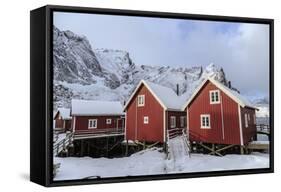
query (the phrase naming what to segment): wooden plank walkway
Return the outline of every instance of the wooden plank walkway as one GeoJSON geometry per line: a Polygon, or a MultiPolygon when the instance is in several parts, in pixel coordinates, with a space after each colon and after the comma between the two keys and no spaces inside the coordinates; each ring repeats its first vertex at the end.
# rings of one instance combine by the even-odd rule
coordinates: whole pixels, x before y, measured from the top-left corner
{"type": "Polygon", "coordinates": [[[267,141],[252,141],[254,142],[250,142],[247,146],[248,149],[265,150],[268,150],[269,148],[269,142],[267,141]]]}

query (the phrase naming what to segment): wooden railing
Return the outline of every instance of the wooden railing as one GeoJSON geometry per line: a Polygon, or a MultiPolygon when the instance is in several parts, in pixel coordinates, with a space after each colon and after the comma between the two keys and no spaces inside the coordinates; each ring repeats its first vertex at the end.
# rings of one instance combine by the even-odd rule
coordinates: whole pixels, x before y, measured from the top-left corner
{"type": "Polygon", "coordinates": [[[184,145],[184,149],[187,155],[188,154],[190,157],[191,146],[190,148],[189,140],[189,136],[186,132],[186,128],[172,128],[167,131],[167,135],[168,149],[168,159],[172,158],[173,156],[173,151],[171,150],[171,146],[169,146],[169,144],[170,140],[175,138],[177,137],[181,137],[182,141],[183,139],[184,145]]]}
{"type": "Polygon", "coordinates": [[[72,144],[73,140],[73,133],[70,132],[66,133],[65,139],[64,137],[61,141],[60,141],[57,143],[54,142],[53,149],[53,155],[56,156],[63,150],[66,150],[69,145],[72,144]]]}
{"type": "Polygon", "coordinates": [[[172,129],[168,129],[168,139],[170,139],[174,138],[183,134],[184,128],[170,128],[172,129]]]}
{"type": "Polygon", "coordinates": [[[256,127],[257,127],[257,131],[270,133],[270,129],[269,125],[261,124],[257,124],[256,127]]]}
{"type": "Polygon", "coordinates": [[[101,129],[83,130],[76,130],[74,133],[74,139],[92,138],[103,137],[115,135],[123,135],[124,133],[124,128],[120,128],[122,127],[118,128],[111,128],[101,129]]]}

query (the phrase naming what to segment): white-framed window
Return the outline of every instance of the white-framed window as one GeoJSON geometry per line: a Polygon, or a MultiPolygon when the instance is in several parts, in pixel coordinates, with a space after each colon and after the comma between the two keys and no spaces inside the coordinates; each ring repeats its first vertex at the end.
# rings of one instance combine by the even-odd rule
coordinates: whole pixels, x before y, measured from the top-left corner
{"type": "Polygon", "coordinates": [[[144,116],[144,124],[148,124],[149,122],[149,117],[148,116],[144,116]]]}
{"type": "Polygon", "coordinates": [[[92,129],[97,128],[97,119],[89,119],[88,122],[88,129],[92,129]]]}
{"type": "Polygon", "coordinates": [[[253,115],[253,121],[256,126],[256,117],[254,113],[253,115]]]}
{"type": "Polygon", "coordinates": [[[145,95],[138,95],[137,100],[137,105],[140,106],[144,106],[145,104],[145,95]]]}
{"type": "Polygon", "coordinates": [[[247,129],[248,125],[248,115],[246,114],[244,114],[245,118],[245,126],[247,129]]]}
{"type": "Polygon", "coordinates": [[[201,114],[200,116],[201,128],[204,129],[210,129],[211,128],[210,115],[208,114],[201,114]]]}
{"type": "Polygon", "coordinates": [[[111,124],[112,123],[112,119],[108,118],[107,120],[106,118],[106,124],[111,124]]]}
{"type": "Polygon", "coordinates": [[[175,128],[176,126],[176,117],[175,116],[171,116],[170,119],[170,126],[171,128],[175,128]]]}
{"type": "Polygon", "coordinates": [[[210,93],[210,104],[219,104],[220,102],[220,91],[218,90],[211,90],[210,93]]]}
{"type": "Polygon", "coordinates": [[[185,116],[181,116],[180,119],[180,126],[183,127],[185,126],[186,122],[186,117],[185,116]]]}

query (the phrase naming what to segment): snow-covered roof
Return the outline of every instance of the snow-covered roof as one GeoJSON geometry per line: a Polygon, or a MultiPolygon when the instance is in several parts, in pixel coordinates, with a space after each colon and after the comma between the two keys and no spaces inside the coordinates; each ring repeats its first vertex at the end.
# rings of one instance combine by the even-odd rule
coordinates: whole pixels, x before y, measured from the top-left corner
{"type": "Polygon", "coordinates": [[[186,100],[186,99],[182,97],[177,95],[173,90],[167,87],[144,80],[141,80],[124,107],[124,109],[126,109],[131,100],[134,96],[142,84],[146,86],[147,88],[152,94],[155,98],[161,105],[165,110],[182,110],[182,106],[186,100]]]}
{"type": "MultiPolygon", "coordinates": [[[[62,118],[63,119],[68,120],[66,119],[71,119],[70,109],[68,108],[58,108],[57,114],[58,112],[62,118]]],[[[57,113],[55,116],[56,118],[57,113]]]]}
{"type": "Polygon", "coordinates": [[[205,84],[208,80],[221,90],[227,95],[241,106],[244,107],[248,107],[253,108],[258,110],[256,107],[240,94],[237,92],[233,90],[211,77],[207,77],[197,88],[192,95],[188,100],[184,106],[182,107],[185,108],[186,108],[195,97],[197,94],[205,84]]]}
{"type": "Polygon", "coordinates": [[[106,101],[86,100],[78,100],[74,99],[73,101],[72,99],[72,115],[80,116],[87,115],[123,115],[123,108],[120,102],[116,101],[106,101]]]}

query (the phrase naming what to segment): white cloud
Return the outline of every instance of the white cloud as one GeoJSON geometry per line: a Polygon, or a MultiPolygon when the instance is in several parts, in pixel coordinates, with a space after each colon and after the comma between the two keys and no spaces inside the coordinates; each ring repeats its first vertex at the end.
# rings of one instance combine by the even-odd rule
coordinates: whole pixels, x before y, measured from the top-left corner
{"type": "Polygon", "coordinates": [[[223,67],[228,77],[237,88],[244,94],[268,94],[269,70],[269,26],[260,24],[242,24],[221,22],[191,21],[187,21],[172,19],[165,19],[149,18],[100,16],[88,14],[78,14],[60,13],[55,15],[54,24],[62,30],[68,29],[78,34],[85,35],[90,41],[94,48],[104,48],[119,49],[128,51],[136,64],[182,66],[207,65],[212,62],[219,66],[223,67]]]}

